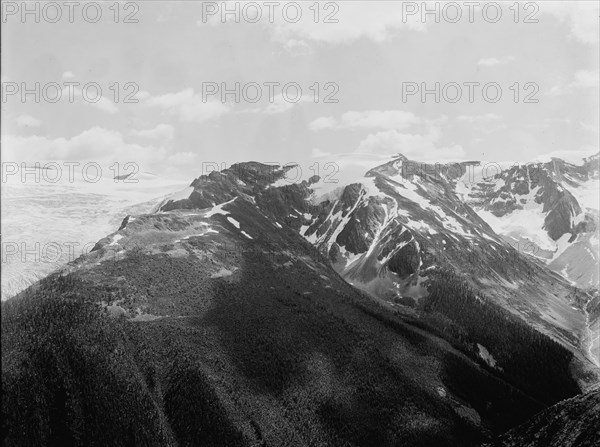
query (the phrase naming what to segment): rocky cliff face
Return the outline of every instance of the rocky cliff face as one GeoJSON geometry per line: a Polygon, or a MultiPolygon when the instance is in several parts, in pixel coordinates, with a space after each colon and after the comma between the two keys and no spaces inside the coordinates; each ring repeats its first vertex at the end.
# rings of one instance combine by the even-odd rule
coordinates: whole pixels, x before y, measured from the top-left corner
{"type": "Polygon", "coordinates": [[[334,198],[306,208],[304,198],[296,206],[302,210],[302,226],[298,226],[297,213],[293,212],[286,218],[293,219],[300,234],[329,257],[334,267],[347,281],[372,295],[389,302],[399,301],[417,303],[428,296],[428,288],[439,270],[448,269],[494,301],[556,339],[580,350],[587,330],[585,313],[575,297],[581,294],[567,282],[543,267],[524,246],[519,246],[503,235],[497,234],[484,219],[486,213],[476,212],[488,206],[503,219],[512,219],[511,212],[524,208],[522,193],[539,207],[539,221],[556,222],[557,228],[564,224],[564,209],[580,210],[572,195],[546,175],[530,182],[519,179],[528,173],[522,170],[507,171],[501,180],[503,191],[480,186],[466,201],[456,182],[467,174],[468,163],[457,166],[439,166],[425,165],[400,157],[370,171],[355,183],[347,186],[334,198]],[[510,195],[513,200],[504,200],[502,208],[495,198],[510,195]]]}
{"type": "Polygon", "coordinates": [[[600,389],[561,402],[537,415],[526,423],[508,432],[489,447],[595,447],[600,439],[600,389]]]}
{"type": "Polygon", "coordinates": [[[576,165],[554,158],[549,162],[501,167],[495,164],[477,163],[465,168],[464,174],[455,178],[456,189],[463,199],[500,234],[513,243],[526,248],[528,252],[545,261],[551,269],[557,272],[579,287],[594,288],[599,285],[598,262],[598,210],[600,206],[598,192],[599,185],[598,154],[583,160],[582,164],[576,165]]]}

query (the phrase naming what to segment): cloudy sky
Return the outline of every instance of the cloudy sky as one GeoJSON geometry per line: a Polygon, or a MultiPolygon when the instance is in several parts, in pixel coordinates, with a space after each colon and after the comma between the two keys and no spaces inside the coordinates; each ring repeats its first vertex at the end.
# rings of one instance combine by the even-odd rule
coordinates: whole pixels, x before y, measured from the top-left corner
{"type": "Polygon", "coordinates": [[[513,2],[501,2],[500,13],[494,5],[471,9],[465,3],[441,4],[439,24],[434,14],[423,16],[423,2],[323,2],[311,9],[312,2],[300,2],[301,17],[294,24],[299,9],[281,2],[272,9],[262,1],[249,6],[227,1],[230,10],[240,4],[239,24],[233,14],[221,17],[222,2],[130,2],[115,9],[112,2],[99,3],[102,16],[94,23],[97,9],[74,9],[70,24],[68,7],[63,5],[60,20],[52,8],[41,10],[38,24],[33,13],[22,17],[19,2],[3,2],[2,47],[2,161],[95,161],[101,164],[135,162],[142,169],[167,177],[198,177],[203,162],[225,165],[244,160],[299,164],[309,171],[316,162],[322,171],[327,163],[335,163],[343,170],[360,169],[399,152],[418,160],[439,161],[465,159],[526,162],[547,153],[590,154],[598,151],[599,63],[598,2],[530,2],[511,7],[513,2]],[[33,93],[21,98],[22,86],[35,91],[35,83],[41,83],[38,103],[33,93]],[[239,82],[239,98],[233,92],[222,98],[222,86],[233,91],[239,82]],[[102,94],[95,103],[96,91],[88,82],[100,86],[102,94]],[[87,101],[80,87],[87,84],[87,101]],[[421,97],[423,86],[431,92],[421,97]],[[436,82],[440,85],[436,102],[436,82]],[[123,102],[128,97],[138,103],[123,102]]]}

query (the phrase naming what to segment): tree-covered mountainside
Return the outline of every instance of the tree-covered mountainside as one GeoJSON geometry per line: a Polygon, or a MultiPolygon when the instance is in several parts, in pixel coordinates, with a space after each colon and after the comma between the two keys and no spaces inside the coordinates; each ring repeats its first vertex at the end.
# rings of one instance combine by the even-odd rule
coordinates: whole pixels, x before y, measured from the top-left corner
{"type": "Polygon", "coordinates": [[[511,430],[489,445],[491,447],[596,447],[600,438],[600,388],[586,393],[563,401],[538,414],[529,421],[511,430]]]}
{"type": "MultiPolygon", "coordinates": [[[[49,278],[21,297],[5,303],[2,310],[4,445],[241,445],[281,445],[287,439],[291,445],[475,445],[493,434],[525,420],[545,406],[526,389],[513,386],[503,375],[489,370],[434,336],[411,325],[348,288],[337,291],[324,288],[320,276],[311,278],[310,264],[280,273],[265,259],[250,263],[240,279],[206,279],[199,268],[195,300],[184,296],[168,316],[136,318],[133,310],[138,304],[132,282],[121,289],[84,280],[74,274],[49,278]]],[[[141,255],[113,266],[127,276],[129,268],[139,269],[138,285],[155,288],[156,297],[149,297],[145,309],[161,308],[160,295],[179,292],[169,277],[198,268],[190,258],[171,263],[161,257],[141,255]]],[[[567,380],[559,369],[545,373],[567,380]]]]}

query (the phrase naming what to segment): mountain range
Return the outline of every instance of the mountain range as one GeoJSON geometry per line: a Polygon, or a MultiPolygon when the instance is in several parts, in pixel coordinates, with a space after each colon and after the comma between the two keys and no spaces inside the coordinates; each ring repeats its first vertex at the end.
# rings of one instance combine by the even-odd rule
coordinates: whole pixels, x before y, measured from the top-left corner
{"type": "MultiPolygon", "coordinates": [[[[476,182],[466,181],[471,176],[467,175],[457,181],[457,185],[462,197],[500,234],[528,249],[529,253],[544,260],[552,270],[556,271],[580,288],[598,289],[598,210],[600,206],[598,192],[600,188],[599,158],[597,154],[584,159],[580,166],[556,158],[544,163],[540,162],[513,166],[498,173],[476,182]]],[[[484,173],[490,166],[482,165],[481,169],[484,173]]]]}
{"type": "Polygon", "coordinates": [[[249,162],[196,178],[187,189],[165,198],[150,213],[126,216],[117,231],[98,241],[93,250],[2,304],[3,439],[5,445],[408,445],[415,446],[528,445],[587,445],[600,439],[596,425],[569,423],[569,407],[593,414],[598,402],[600,299],[598,292],[598,208],[588,200],[598,179],[598,154],[575,166],[560,160],[523,166],[501,166],[490,176],[485,163],[426,164],[398,156],[347,185],[331,185],[316,176],[295,184],[285,181],[288,168],[249,162]],[[553,419],[563,428],[548,429],[544,421],[553,419]]]}

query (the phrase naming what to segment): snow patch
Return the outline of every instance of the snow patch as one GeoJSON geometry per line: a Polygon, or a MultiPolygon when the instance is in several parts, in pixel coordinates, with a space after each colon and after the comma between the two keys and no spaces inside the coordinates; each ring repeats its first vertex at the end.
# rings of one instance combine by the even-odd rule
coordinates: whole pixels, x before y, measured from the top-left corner
{"type": "Polygon", "coordinates": [[[208,217],[207,218],[211,217],[216,214],[229,215],[229,212],[222,210],[224,206],[231,203],[236,200],[237,197],[235,197],[231,200],[218,205],[213,206],[205,215],[204,217],[208,217]]]}
{"type": "Polygon", "coordinates": [[[174,243],[176,243],[187,240],[193,237],[200,237],[210,233],[214,233],[218,234],[219,232],[211,228],[209,228],[204,231],[204,232],[196,234],[189,235],[184,237],[185,238],[175,240],[174,243]]]}
{"type": "Polygon", "coordinates": [[[213,278],[219,278],[231,276],[235,270],[235,268],[234,267],[234,271],[222,267],[219,271],[212,274],[211,275],[210,277],[213,278]]]}
{"type": "Polygon", "coordinates": [[[497,364],[496,360],[493,357],[486,348],[482,345],[478,343],[477,344],[478,350],[479,350],[478,354],[482,360],[483,360],[490,366],[495,368],[497,364]]]}
{"type": "Polygon", "coordinates": [[[233,218],[228,216],[227,219],[230,223],[231,223],[238,229],[240,229],[240,224],[237,220],[233,218]]]}
{"type": "Polygon", "coordinates": [[[112,239],[108,246],[116,245],[119,240],[123,239],[123,236],[120,234],[115,234],[112,239]]]}

